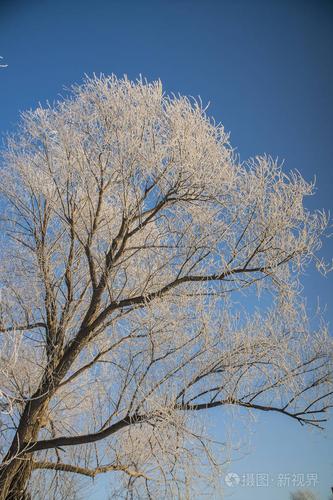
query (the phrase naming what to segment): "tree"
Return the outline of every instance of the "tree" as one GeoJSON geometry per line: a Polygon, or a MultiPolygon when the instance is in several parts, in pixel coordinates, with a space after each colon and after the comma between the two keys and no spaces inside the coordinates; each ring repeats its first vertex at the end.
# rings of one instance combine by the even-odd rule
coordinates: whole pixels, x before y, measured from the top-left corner
{"type": "Polygon", "coordinates": [[[234,154],[223,127],[208,118],[199,100],[163,95],[161,84],[104,77],[88,79],[58,104],[24,113],[18,134],[8,139],[2,162],[3,235],[1,243],[1,353],[2,463],[0,475],[1,499],[28,499],[36,472],[51,480],[49,494],[57,495],[52,474],[93,476],[107,471],[116,476],[114,484],[125,481],[120,497],[188,497],[192,489],[191,476],[196,476],[200,484],[219,468],[213,444],[203,431],[201,417],[210,408],[240,407],[255,411],[277,412],[302,424],[321,426],[332,400],[332,344],[324,324],[312,325],[300,296],[300,276],[311,260],[324,269],[317,255],[327,223],[325,214],[304,209],[304,197],[313,193],[313,187],[294,171],[287,176],[273,158],[262,156],[241,164],[234,154]]]}
{"type": "Polygon", "coordinates": [[[308,490],[298,490],[298,491],[291,493],[290,498],[291,496],[291,500],[316,500],[316,497],[312,491],[308,490]]]}

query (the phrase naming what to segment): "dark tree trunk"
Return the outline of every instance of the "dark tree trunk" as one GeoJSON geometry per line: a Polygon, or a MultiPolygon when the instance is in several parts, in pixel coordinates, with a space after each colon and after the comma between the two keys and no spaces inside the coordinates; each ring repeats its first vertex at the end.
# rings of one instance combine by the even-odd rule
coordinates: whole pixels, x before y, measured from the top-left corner
{"type": "Polygon", "coordinates": [[[36,441],[40,430],[45,424],[47,412],[48,401],[44,401],[34,413],[30,412],[29,402],[23,413],[19,427],[11,447],[4,460],[2,465],[0,465],[0,500],[31,500],[31,496],[28,491],[28,485],[33,468],[33,453],[28,453],[20,452],[20,447],[24,443],[36,441]]]}
{"type": "Polygon", "coordinates": [[[19,467],[16,472],[4,496],[4,500],[33,500],[28,490],[28,484],[31,476],[32,468],[32,461],[30,457],[24,457],[24,460],[19,467]]]}

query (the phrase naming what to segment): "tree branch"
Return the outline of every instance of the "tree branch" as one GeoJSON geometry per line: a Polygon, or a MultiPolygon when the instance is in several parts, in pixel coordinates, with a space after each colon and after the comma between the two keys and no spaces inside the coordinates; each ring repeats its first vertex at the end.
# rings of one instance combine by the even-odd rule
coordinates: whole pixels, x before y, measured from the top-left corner
{"type": "Polygon", "coordinates": [[[5,328],[6,327],[0,327],[0,333],[4,333],[12,331],[21,331],[30,330],[38,328],[47,328],[47,326],[45,323],[41,322],[37,322],[37,323],[23,325],[17,326],[13,326],[5,328]]]}
{"type": "Polygon", "coordinates": [[[110,303],[100,314],[91,325],[91,329],[94,329],[102,323],[113,310],[124,308],[133,305],[139,305],[150,302],[156,298],[160,298],[172,289],[182,284],[192,282],[201,282],[220,281],[234,274],[252,273],[256,272],[267,273],[272,269],[269,267],[259,267],[255,268],[238,268],[226,271],[220,274],[216,274],[204,276],[194,275],[186,276],[178,278],[163,287],[158,291],[149,293],[146,295],[142,295],[110,303]]]}
{"type": "Polygon", "coordinates": [[[131,415],[133,416],[128,416],[103,430],[96,433],[74,436],[63,436],[47,440],[33,442],[23,443],[20,451],[26,453],[32,453],[38,451],[66,446],[71,446],[92,443],[106,438],[122,429],[128,426],[146,421],[150,418],[146,415],[131,415]]]}
{"type": "MultiPolygon", "coordinates": [[[[180,410],[191,411],[196,411],[205,410],[225,405],[235,405],[243,407],[250,409],[254,409],[264,411],[271,411],[280,413],[290,417],[297,420],[301,425],[307,424],[308,425],[312,425],[316,427],[323,428],[319,423],[324,422],[328,419],[320,419],[306,418],[301,415],[307,415],[307,411],[301,412],[293,413],[286,410],[287,409],[267,405],[263,405],[246,402],[241,401],[231,397],[223,400],[210,402],[206,403],[196,404],[191,404],[185,403],[176,405],[176,408],[180,410]]],[[[321,413],[325,411],[325,409],[322,409],[317,412],[321,413]]]]}
{"type": "Polygon", "coordinates": [[[33,461],[33,469],[45,469],[66,472],[75,473],[87,476],[93,478],[97,475],[103,473],[114,471],[119,471],[123,472],[132,477],[138,478],[142,477],[148,480],[151,479],[141,472],[131,469],[126,466],[109,464],[109,465],[99,467],[92,469],[87,468],[59,462],[56,463],[47,461],[33,461]]]}

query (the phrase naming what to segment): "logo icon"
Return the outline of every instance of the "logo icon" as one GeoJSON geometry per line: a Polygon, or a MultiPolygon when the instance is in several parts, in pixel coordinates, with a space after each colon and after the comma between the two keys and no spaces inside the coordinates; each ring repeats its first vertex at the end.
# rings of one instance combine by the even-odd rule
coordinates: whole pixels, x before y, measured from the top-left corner
{"type": "Polygon", "coordinates": [[[237,486],[240,482],[240,478],[238,474],[236,473],[231,473],[233,472],[226,474],[225,478],[225,482],[227,486],[232,487],[237,486]]]}

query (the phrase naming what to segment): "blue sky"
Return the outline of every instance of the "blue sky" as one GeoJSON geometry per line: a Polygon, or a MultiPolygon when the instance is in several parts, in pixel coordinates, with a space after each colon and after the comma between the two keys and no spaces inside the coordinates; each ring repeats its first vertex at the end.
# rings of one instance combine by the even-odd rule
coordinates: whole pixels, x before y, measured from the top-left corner
{"type": "MultiPolygon", "coordinates": [[[[204,103],[211,102],[209,112],[231,132],[231,142],[243,159],[256,154],[267,153],[285,160],[286,169],[297,168],[307,180],[317,177],[317,195],[308,200],[309,207],[332,209],[333,104],[333,2],[321,0],[153,0],[71,0],[0,0],[0,53],[9,67],[0,70],[0,135],[15,128],[20,112],[44,102],[58,99],[64,87],[81,81],[84,74],[100,73],[124,75],[135,78],[141,74],[149,79],[161,78],[165,91],[202,96],[204,103]]],[[[319,483],[316,489],[319,498],[326,500],[333,482],[332,423],[325,432],[310,432],[281,417],[272,415],[259,415],[251,437],[251,453],[234,463],[229,469],[239,473],[269,473],[271,484],[276,484],[279,473],[317,473],[319,483]]],[[[333,277],[323,278],[309,270],[303,282],[310,306],[320,297],[321,305],[328,305],[327,317],[332,323],[333,315],[330,309],[333,277]]],[[[252,488],[238,487],[231,499],[289,499],[289,487],[252,488]]],[[[223,435],[225,418],[220,412],[213,415],[217,435],[223,435]]],[[[96,496],[88,496],[101,500],[108,498],[106,483],[104,479],[98,483],[96,496]]],[[[324,242],[323,255],[332,256],[332,239],[324,242]]]]}

